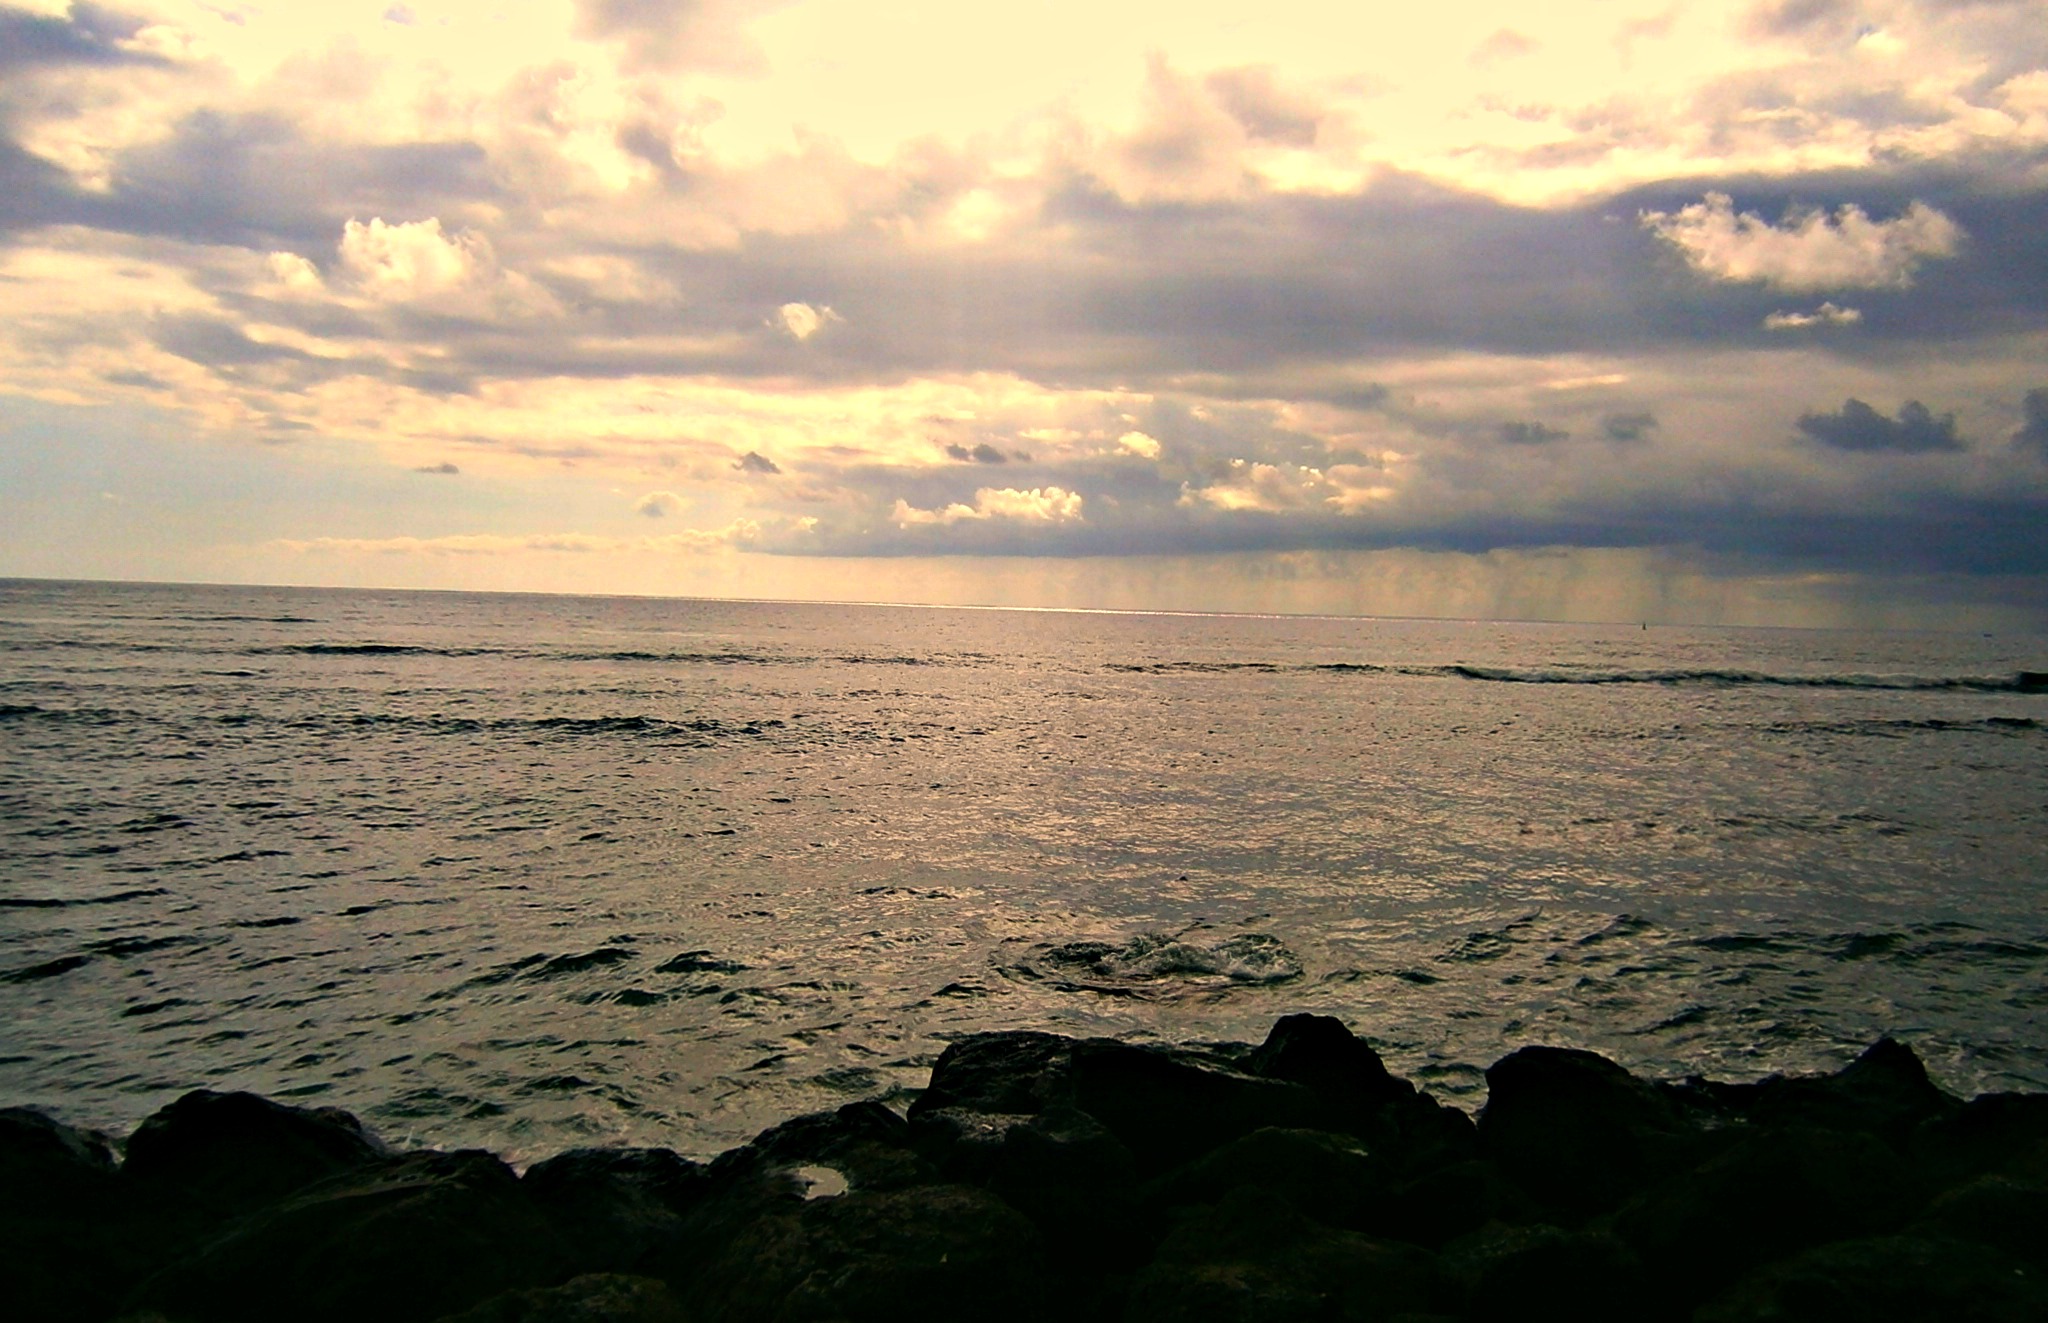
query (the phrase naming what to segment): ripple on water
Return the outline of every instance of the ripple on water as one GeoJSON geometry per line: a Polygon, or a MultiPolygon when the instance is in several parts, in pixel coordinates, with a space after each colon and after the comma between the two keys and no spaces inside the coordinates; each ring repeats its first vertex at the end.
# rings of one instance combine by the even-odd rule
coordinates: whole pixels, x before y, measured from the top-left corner
{"type": "Polygon", "coordinates": [[[1237,987],[1281,985],[1300,978],[1304,970],[1298,957],[1277,938],[1263,933],[1238,934],[1208,945],[1188,934],[1143,933],[1124,941],[1084,940],[1033,945],[1018,959],[998,964],[998,972],[1013,980],[1067,991],[1155,999],[1224,992],[1237,987]]]}

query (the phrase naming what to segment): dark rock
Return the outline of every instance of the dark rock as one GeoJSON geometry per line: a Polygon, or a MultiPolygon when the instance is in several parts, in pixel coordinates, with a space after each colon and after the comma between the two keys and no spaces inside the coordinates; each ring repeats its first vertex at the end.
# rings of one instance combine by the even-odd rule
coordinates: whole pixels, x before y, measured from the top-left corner
{"type": "Polygon", "coordinates": [[[535,1203],[563,1229],[564,1247],[577,1269],[597,1273],[629,1271],[672,1245],[684,1233],[684,1217],[703,1198],[708,1180],[703,1168],[666,1149],[579,1149],[536,1163],[520,1180],[535,1203]]]}
{"type": "Polygon", "coordinates": [[[1412,1166],[1435,1166],[1470,1158],[1475,1150],[1475,1131],[1466,1113],[1442,1105],[1390,1073],[1375,1052],[1336,1018],[1298,1013],[1277,1020],[1264,1043],[1244,1059],[1244,1068],[1252,1073],[1305,1086],[1328,1106],[1332,1125],[1371,1140],[1383,1157],[1396,1157],[1412,1166]]]}
{"type": "Polygon", "coordinates": [[[123,1225],[127,1218],[110,1148],[103,1136],[67,1126],[34,1110],[0,1108],[0,1282],[4,1282],[10,1318],[26,1323],[104,1318],[148,1263],[123,1225]]]}
{"type": "Polygon", "coordinates": [[[1803,1077],[1773,1076],[1753,1084],[1728,1085],[1696,1084],[1694,1088],[1743,1121],[1766,1126],[1795,1125],[1871,1133],[1899,1143],[1915,1129],[1954,1115],[1963,1105],[1933,1084],[1913,1050],[1887,1037],[1867,1048],[1852,1064],[1832,1075],[1803,1077]]]}
{"type": "Polygon", "coordinates": [[[1432,1257],[1424,1251],[1313,1223],[1270,1190],[1241,1186],[1213,1206],[1190,1210],[1162,1244],[1156,1259],[1134,1281],[1124,1317],[1131,1323],[1277,1323],[1290,1320],[1389,1320],[1397,1316],[1428,1311],[1443,1302],[1448,1291],[1432,1257]]]}
{"type": "Polygon", "coordinates": [[[1864,1236],[1900,1228],[1926,1196],[1906,1164],[1881,1141],[1864,1134],[1807,1128],[1754,1132],[1725,1152],[1631,1203],[1616,1219],[1615,1228],[1638,1250],[1651,1273],[1674,1298],[1695,1302],[1707,1297],[1750,1268],[1829,1240],[1864,1236]]]}
{"type": "Polygon", "coordinates": [[[218,1093],[202,1090],[188,1093],[146,1119],[128,1140],[121,1177],[153,1193],[184,1198],[218,1219],[244,1214],[325,1178],[364,1168],[380,1160],[384,1151],[352,1115],[338,1109],[309,1110],[282,1105],[249,1093],[218,1093]]]}
{"type": "Polygon", "coordinates": [[[2048,1181],[2048,1094],[1999,1093],[1979,1096],[1921,1126],[1912,1137],[1911,1151],[1939,1174],[1943,1184],[1953,1184],[1986,1172],[2002,1172],[2038,1181],[2048,1181]]]}
{"type": "Polygon", "coordinates": [[[1463,1291],[1466,1316],[1473,1320],[1586,1320],[1644,1320],[1661,1314],[1659,1297],[1646,1290],[1642,1266],[1631,1249],[1610,1231],[1572,1230],[1539,1224],[1525,1226],[1495,1225],[1445,1250],[1446,1264],[1463,1291]]]}
{"type": "Polygon", "coordinates": [[[1468,1160],[1435,1169],[1388,1190],[1379,1206],[1377,1223],[1369,1229],[1380,1235],[1434,1247],[1495,1221],[1512,1224],[1538,1221],[1538,1212],[1530,1197],[1510,1181],[1491,1162],[1468,1160]]]}
{"type": "Polygon", "coordinates": [[[688,1323],[689,1318],[676,1295],[662,1280],[644,1277],[602,1273],[579,1276],[557,1287],[524,1289],[502,1293],[460,1314],[445,1316],[439,1323],[688,1323]]]}
{"type": "Polygon", "coordinates": [[[1296,1212],[1329,1226],[1356,1229],[1376,1228],[1386,1222],[1387,1172],[1356,1138],[1321,1131],[1266,1128],[1236,1139],[1161,1177],[1150,1186],[1151,1203],[1170,1205],[1211,1204],[1240,1189],[1257,1188],[1285,1201],[1296,1212]]]}
{"type": "Polygon", "coordinates": [[[897,1323],[972,1317],[1002,1320],[1036,1317],[1044,1312],[1041,1289],[1046,1270],[1031,1223],[992,1195],[963,1185],[934,1185],[817,1199],[750,1221],[691,1284],[692,1311],[709,1320],[837,1319],[897,1323]]]}
{"type": "Polygon", "coordinates": [[[734,1167],[821,1165],[840,1171],[851,1185],[866,1189],[900,1188],[930,1182],[933,1174],[912,1147],[910,1126],[904,1119],[879,1102],[865,1101],[845,1105],[833,1111],[803,1116],[769,1129],[742,1148],[720,1156],[713,1168],[714,1177],[734,1167]]]}
{"type": "Polygon", "coordinates": [[[1054,1258],[1083,1275],[1130,1271],[1141,1265],[1157,1238],[1157,1228],[1140,1207],[1136,1162],[1127,1148],[1094,1119],[1070,1107],[1055,1107],[1035,1116],[942,1109],[921,1113],[911,1127],[918,1147],[949,1180],[984,1187],[1032,1220],[1054,1258]]]}
{"type": "Polygon", "coordinates": [[[1667,1095],[1604,1057],[1582,1050],[1530,1046],[1512,1053],[1486,1070],[1490,1096],[1477,1124],[1480,1149],[1539,1202],[1574,1221],[1611,1209],[1694,1155],[1697,1127],[1667,1095]]]}
{"type": "Polygon", "coordinates": [[[1929,1204],[1912,1229],[1919,1234],[1971,1242],[2003,1252],[2027,1267],[2040,1280],[2048,1283],[2048,1186],[2001,1174],[1989,1174],[1943,1193],[1929,1204]]]}
{"type": "Polygon", "coordinates": [[[1696,1323],[1779,1323],[1784,1320],[1820,1323],[2033,1323],[2048,1317],[2048,1295],[2038,1277],[1988,1248],[1942,1240],[1895,1236],[1842,1241],[1816,1248],[1756,1272],[1721,1299],[1697,1312],[1696,1323]]]}
{"type": "Polygon", "coordinates": [[[512,1288],[544,1285],[565,1275],[555,1228],[523,1190],[510,1168],[488,1153],[419,1153],[327,1179],[243,1221],[192,1258],[143,1283],[130,1306],[157,1308],[170,1315],[252,1323],[283,1318],[321,1323],[376,1319],[383,1323],[432,1320],[512,1288]]]}
{"type": "Polygon", "coordinates": [[[1091,1115],[1129,1150],[1144,1172],[1160,1172],[1264,1126],[1312,1127],[1329,1119],[1328,1107],[1303,1085],[1245,1074],[1168,1049],[1140,1047],[1106,1039],[1071,1040],[1033,1032],[972,1035],[951,1045],[935,1064],[931,1085],[911,1108],[911,1118],[939,1109],[1034,1115],[1059,1105],[1091,1115]]]}

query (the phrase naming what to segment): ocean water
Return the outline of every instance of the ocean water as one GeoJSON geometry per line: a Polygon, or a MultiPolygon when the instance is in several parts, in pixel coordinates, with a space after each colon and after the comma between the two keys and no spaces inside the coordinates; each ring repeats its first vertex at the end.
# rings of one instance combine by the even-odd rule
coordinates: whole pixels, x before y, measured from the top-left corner
{"type": "Polygon", "coordinates": [[[0,1098],[120,1132],[189,1087],[238,1088],[353,1110],[397,1142],[488,1146],[523,1160],[593,1141],[659,1144],[702,1156],[796,1113],[916,1089],[951,1036],[1004,1026],[1171,1041],[1259,1038],[1276,1015],[1308,1009],[1342,1016],[1403,1073],[1453,1101],[1477,1105],[1486,1064],[1531,1041],[1592,1047],[1642,1072],[1736,1078],[1837,1066],[1882,1032],[1909,1040],[1953,1090],[2048,1086],[2048,692],[2024,673],[2048,670],[2044,638],[936,609],[700,601],[0,581],[0,1098]]]}

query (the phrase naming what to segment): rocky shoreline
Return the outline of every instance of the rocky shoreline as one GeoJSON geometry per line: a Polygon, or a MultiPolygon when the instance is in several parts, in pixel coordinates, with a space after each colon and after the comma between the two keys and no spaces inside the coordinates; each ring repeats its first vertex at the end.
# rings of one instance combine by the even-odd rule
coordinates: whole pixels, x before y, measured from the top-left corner
{"type": "Polygon", "coordinates": [[[716,1323],[723,1320],[1521,1320],[2048,1319],[2048,1095],[1996,1094],[1963,1101],[1935,1087],[1910,1049],[1885,1039],[1837,1074],[1740,1084],[1646,1082],[1588,1051],[1524,1047],[1488,1069],[1489,1102],[1476,1120],[1397,1079],[1339,1020],[1298,1014],[1279,1020],[1264,1044],[1172,1049],[1015,1031],[975,1035],[950,1045],[906,1118],[874,1102],[790,1121],[703,1165],[659,1149],[569,1151],[518,1174],[489,1152],[390,1152],[345,1112],[291,1108],[248,1094],[190,1093],[143,1122],[123,1148],[25,1109],[0,1110],[0,1293],[16,1323],[306,1320],[310,1323],[716,1323]]]}

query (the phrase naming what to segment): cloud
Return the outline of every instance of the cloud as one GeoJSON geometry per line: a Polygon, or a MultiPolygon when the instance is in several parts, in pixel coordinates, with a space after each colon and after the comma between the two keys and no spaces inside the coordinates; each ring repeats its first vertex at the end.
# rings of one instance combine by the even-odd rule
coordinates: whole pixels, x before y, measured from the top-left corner
{"type": "MultiPolygon", "coordinates": [[[[351,218],[345,225],[338,249],[341,264],[372,297],[396,300],[408,300],[444,293],[474,281],[496,264],[487,241],[475,234],[445,235],[438,217],[393,225],[375,217],[366,223],[351,218]]],[[[302,278],[309,263],[291,273],[302,278]]]]}
{"type": "Polygon", "coordinates": [[[2037,388],[2027,392],[2022,401],[2023,425],[2011,435],[2011,444],[2024,450],[2031,450],[2040,458],[2048,461],[2048,388],[2037,388]]]}
{"type": "Polygon", "coordinates": [[[650,518],[661,518],[681,512],[687,505],[687,501],[673,491],[661,490],[647,493],[635,505],[636,512],[650,518]]]}
{"type": "Polygon", "coordinates": [[[489,557],[535,552],[573,554],[644,553],[697,553],[750,546],[761,537],[761,524],[751,519],[737,519],[723,528],[711,530],[683,530],[670,534],[628,538],[578,533],[448,535],[432,537],[399,536],[380,538],[321,537],[305,539],[277,539],[268,545],[293,554],[329,555],[432,556],[489,557]]]}
{"type": "Polygon", "coordinates": [[[779,475],[783,470],[772,460],[756,451],[750,450],[733,463],[732,468],[741,472],[765,475],[779,475]]]}
{"type": "Polygon", "coordinates": [[[1602,434],[1610,440],[1620,442],[1636,442],[1646,439],[1649,433],[1658,427],[1658,419],[1654,413],[1638,411],[1610,413],[1604,416],[1601,421],[1602,434]]]}
{"type": "Polygon", "coordinates": [[[944,448],[949,457],[959,461],[986,464],[1003,464],[1009,462],[1009,456],[1001,450],[986,443],[979,443],[971,447],[948,443],[944,448]]]}
{"type": "Polygon", "coordinates": [[[418,473],[440,475],[457,475],[462,471],[454,462],[443,461],[435,464],[416,466],[413,471],[418,473]]]}
{"type": "Polygon", "coordinates": [[[1768,330],[1794,330],[1822,326],[1851,325],[1861,322],[1863,315],[1857,308],[1839,306],[1830,301],[1822,303],[1810,312],[1777,311],[1766,315],[1761,323],[1768,330]]]}
{"type": "Polygon", "coordinates": [[[1498,432],[1499,440],[1512,445],[1544,445],[1567,439],[1570,432],[1547,426],[1539,422],[1515,420],[1502,423],[1498,432]]]}
{"type": "Polygon", "coordinates": [[[1639,219],[1642,225],[1677,249],[1695,270],[1715,280],[1762,283],[1788,290],[1907,287],[1922,261],[1954,257],[1964,236],[1960,226],[1940,211],[1916,200],[1892,221],[1872,220],[1859,206],[1845,205],[1831,216],[1823,210],[1788,211],[1781,226],[1773,226],[1756,213],[1737,213],[1730,195],[1711,191],[1704,200],[1671,213],[1646,210],[1639,219]]]}
{"type": "Polygon", "coordinates": [[[1801,432],[1825,446],[1848,451],[1917,453],[1962,450],[1963,443],[1957,434],[1955,414],[1945,414],[1936,418],[1924,404],[1910,399],[1902,405],[1896,418],[1887,417],[1862,400],[1850,398],[1839,412],[1802,414],[1796,423],[1801,432]]]}
{"type": "Polygon", "coordinates": [[[799,342],[807,341],[830,323],[843,320],[831,307],[816,307],[802,302],[790,302],[780,307],[771,323],[799,342]]]}
{"type": "Polygon", "coordinates": [[[1134,430],[1123,433],[1118,439],[1118,445],[1121,450],[1147,460],[1157,460],[1161,453],[1161,445],[1159,441],[1141,431],[1134,430]]]}
{"type": "Polygon", "coordinates": [[[1082,519],[1083,497],[1055,485],[1027,490],[983,488],[977,490],[973,504],[953,503],[941,508],[925,509],[912,506],[904,499],[897,499],[890,520],[900,528],[922,525],[948,525],[964,521],[997,520],[1050,523],[1073,521],[1082,519]]]}
{"type": "Polygon", "coordinates": [[[11,7],[0,7],[0,72],[72,65],[99,66],[166,63],[159,55],[131,44],[149,20],[88,3],[72,3],[64,16],[38,14],[11,7]]]}
{"type": "Polygon", "coordinates": [[[1511,29],[1504,28],[1496,31],[1479,43],[1472,51],[1470,61],[1473,65],[1482,66],[1530,54],[1539,49],[1539,43],[1527,36],[1511,29]]]}

